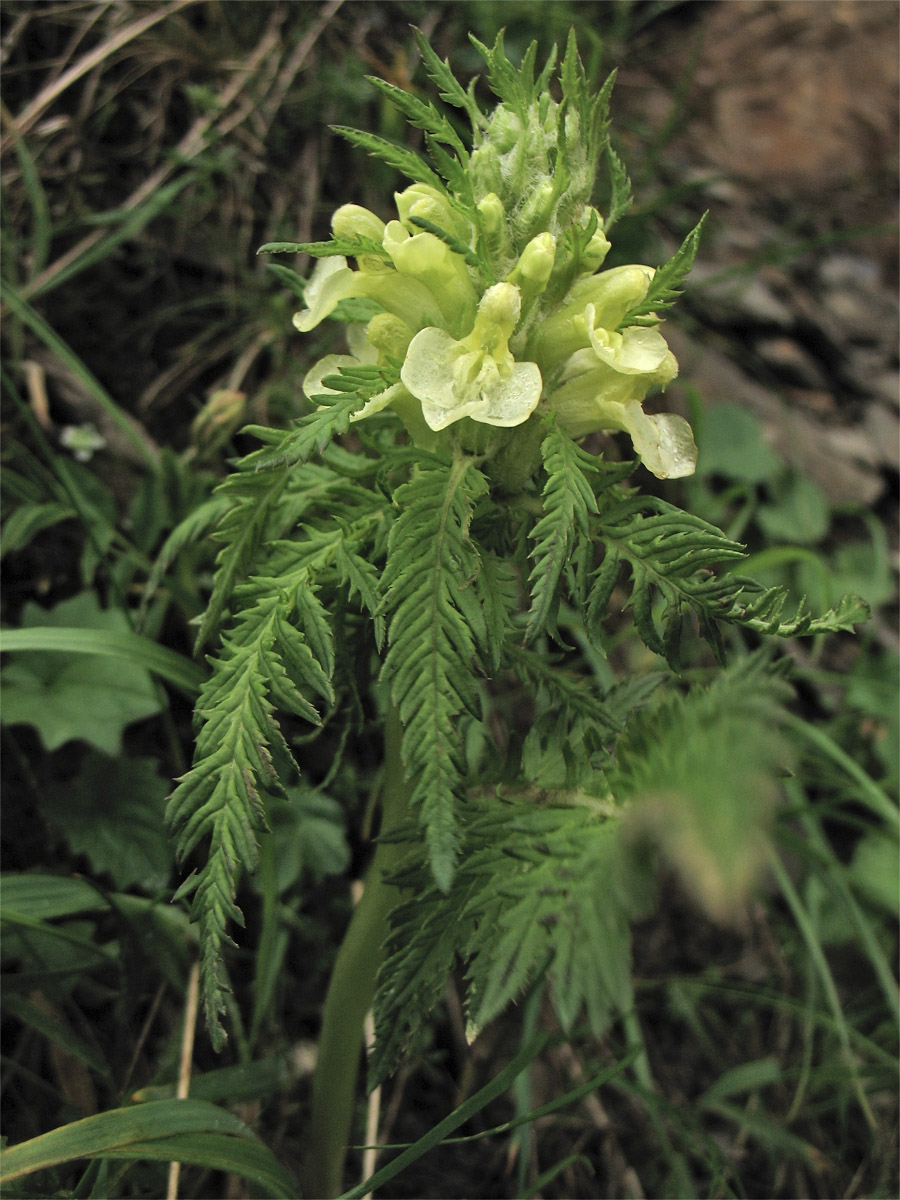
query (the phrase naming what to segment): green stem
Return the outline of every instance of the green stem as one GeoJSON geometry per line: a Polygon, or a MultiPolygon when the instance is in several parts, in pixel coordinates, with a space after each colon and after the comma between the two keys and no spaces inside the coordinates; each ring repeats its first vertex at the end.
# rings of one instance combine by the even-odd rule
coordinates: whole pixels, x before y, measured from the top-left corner
{"type": "MultiPolygon", "coordinates": [[[[388,931],[388,914],[398,899],[396,889],[384,882],[383,874],[391,869],[407,847],[383,842],[377,846],[361,898],[354,911],[335,963],[325,1002],[313,1085],[311,1121],[304,1183],[306,1196],[328,1198],[340,1195],[344,1160],[351,1129],[365,1016],[374,997],[376,975],[384,956],[384,944],[388,931]]],[[[382,834],[396,826],[406,815],[412,787],[406,780],[400,753],[402,729],[397,709],[392,706],[387,715],[385,729],[385,766],[382,797],[382,834]]]]}

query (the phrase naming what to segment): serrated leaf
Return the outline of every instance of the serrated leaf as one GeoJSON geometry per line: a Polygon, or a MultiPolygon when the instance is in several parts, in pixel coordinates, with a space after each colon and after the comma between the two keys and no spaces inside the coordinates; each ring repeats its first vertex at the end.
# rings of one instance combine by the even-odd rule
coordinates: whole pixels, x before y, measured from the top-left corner
{"type": "Polygon", "coordinates": [[[440,191],[443,187],[440,177],[427,166],[423,159],[412,151],[377,135],[343,126],[332,126],[333,131],[339,134],[352,144],[364,150],[371,155],[380,159],[413,181],[426,183],[440,191]]]}
{"type": "Polygon", "coordinates": [[[607,233],[620,217],[624,215],[632,205],[633,199],[631,191],[631,183],[624,165],[612,146],[608,144],[606,150],[610,186],[608,212],[604,224],[604,228],[607,233]]]}
{"type": "Polygon", "coordinates": [[[401,512],[392,528],[383,580],[386,610],[389,615],[388,650],[382,670],[403,723],[402,756],[409,777],[414,781],[412,804],[418,806],[436,878],[445,889],[451,882],[458,848],[457,811],[464,769],[458,717],[464,710],[477,716],[479,703],[471,669],[476,641],[461,609],[460,594],[468,588],[477,566],[477,557],[467,538],[474,500],[488,490],[485,479],[468,458],[450,464],[423,458],[409,483],[401,485],[394,496],[401,512]]]}
{"type": "Polygon", "coordinates": [[[451,147],[457,155],[461,166],[464,166],[468,159],[468,152],[450,122],[429,101],[425,101],[414,94],[377,77],[367,76],[369,82],[398,109],[411,125],[425,131],[433,138],[451,147]]]}
{"type": "Polygon", "coordinates": [[[278,433],[272,438],[273,431],[255,426],[248,427],[243,433],[265,438],[267,446],[245,456],[238,465],[245,472],[269,471],[276,467],[291,466],[305,462],[316,453],[322,454],[334,438],[348,432],[351,414],[365,402],[352,388],[346,394],[336,397],[332,395],[319,398],[319,406],[311,413],[300,419],[292,430],[278,433]]]}
{"type": "MultiPolygon", "coordinates": [[[[328,240],[316,242],[270,242],[259,247],[256,254],[269,253],[281,253],[306,254],[318,258],[339,256],[344,257],[358,257],[362,255],[372,255],[386,259],[390,256],[381,243],[373,239],[364,237],[350,238],[341,238],[335,237],[328,240]]],[[[282,272],[288,269],[279,268],[272,264],[270,268],[282,272]]]]}
{"type": "Polygon", "coordinates": [[[543,492],[543,515],[531,530],[530,537],[536,543],[530,555],[533,561],[530,577],[532,601],[525,639],[531,640],[546,627],[556,598],[558,581],[568,563],[578,532],[587,537],[589,514],[597,511],[597,501],[584,473],[596,469],[593,460],[565,434],[554,425],[541,445],[541,452],[547,477],[543,492]]]}
{"type": "Polygon", "coordinates": [[[656,270],[645,298],[627,312],[619,326],[620,330],[635,325],[652,326],[659,322],[658,314],[674,305],[683,292],[683,283],[691,269],[699,246],[699,242],[708,214],[704,213],[700,220],[686,237],[676,253],[661,267],[656,270]]]}
{"type": "Polygon", "coordinates": [[[441,99],[450,104],[467,112],[474,123],[479,121],[481,114],[473,98],[459,83],[446,60],[441,60],[420,30],[413,28],[413,34],[426,72],[438,88],[441,99]]]}

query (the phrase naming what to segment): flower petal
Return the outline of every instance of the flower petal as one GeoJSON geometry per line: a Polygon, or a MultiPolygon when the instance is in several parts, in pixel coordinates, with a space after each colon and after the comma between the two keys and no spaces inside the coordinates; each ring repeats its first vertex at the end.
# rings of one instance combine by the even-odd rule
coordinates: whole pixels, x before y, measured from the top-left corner
{"type": "Polygon", "coordinates": [[[690,425],[680,416],[665,413],[653,415],[644,414],[639,401],[630,401],[624,407],[623,424],[631,436],[634,447],[640,456],[644,466],[660,479],[679,478],[693,474],[696,466],[697,452],[690,425]]]}
{"type": "Polygon", "coordinates": [[[511,363],[507,370],[502,370],[490,354],[469,348],[439,328],[427,328],[416,335],[410,344],[401,372],[401,379],[410,392],[420,400],[425,421],[432,430],[438,431],[467,416],[478,422],[503,427],[513,427],[526,421],[538,404],[542,387],[540,372],[535,363],[511,363]]]}
{"type": "Polygon", "coordinates": [[[353,293],[356,273],[349,269],[346,258],[338,256],[319,259],[305,289],[304,298],[308,307],[293,316],[293,325],[303,333],[311,330],[330,314],[341,300],[353,293]]]}
{"type": "Polygon", "coordinates": [[[316,362],[305,375],[302,386],[304,393],[309,399],[315,401],[316,396],[337,394],[336,390],[323,385],[322,380],[327,376],[339,374],[341,367],[359,366],[360,359],[350,355],[338,355],[332,354],[325,356],[316,362]]]}
{"type": "Polygon", "coordinates": [[[586,312],[586,322],[592,349],[599,359],[623,374],[642,374],[655,371],[665,359],[668,352],[668,346],[661,333],[655,328],[629,327],[622,334],[611,333],[604,328],[594,328],[594,306],[588,305],[586,312]]]}

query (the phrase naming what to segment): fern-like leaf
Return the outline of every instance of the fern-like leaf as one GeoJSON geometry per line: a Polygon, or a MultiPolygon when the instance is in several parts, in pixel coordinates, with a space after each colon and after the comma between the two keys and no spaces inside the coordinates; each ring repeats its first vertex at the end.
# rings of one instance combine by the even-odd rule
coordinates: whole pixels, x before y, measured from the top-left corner
{"type": "Polygon", "coordinates": [[[418,806],[436,880],[443,889],[450,885],[458,849],[457,809],[464,770],[459,720],[463,711],[478,716],[478,699],[472,669],[476,651],[475,640],[461,608],[459,593],[470,588],[478,565],[477,554],[467,538],[473,502],[488,489],[485,479],[469,459],[463,458],[450,464],[424,458],[409,482],[398,487],[395,498],[400,514],[391,530],[387,562],[382,582],[389,616],[388,649],[383,669],[404,727],[401,752],[408,775],[414,781],[412,804],[418,806]]]}
{"type": "Polygon", "coordinates": [[[335,237],[325,241],[313,242],[295,242],[283,241],[266,243],[257,250],[257,254],[267,253],[274,254],[286,253],[295,254],[307,254],[317,258],[339,256],[347,257],[374,256],[388,259],[389,255],[381,243],[372,239],[360,236],[356,238],[339,238],[335,237]]]}
{"type": "Polygon", "coordinates": [[[606,150],[609,178],[609,192],[608,211],[605,221],[604,228],[607,234],[616,221],[627,212],[631,205],[633,200],[630,181],[623,163],[613,148],[611,144],[607,144],[606,150]]]}
{"type": "Polygon", "coordinates": [[[415,181],[429,184],[441,191],[443,187],[439,176],[414,152],[378,135],[343,126],[332,126],[333,131],[339,134],[352,144],[361,148],[371,155],[382,160],[402,174],[415,181]]]}
{"type": "Polygon", "coordinates": [[[631,993],[629,919],[644,910],[649,878],[633,870],[631,853],[619,840],[619,820],[606,820],[587,806],[539,804],[530,796],[473,803],[458,868],[448,895],[441,892],[414,853],[391,880],[415,897],[395,908],[375,1000],[376,1048],[370,1064],[370,1086],[385,1078],[404,1054],[417,1049],[425,1019],[437,1001],[457,953],[468,963],[467,1009],[476,1026],[488,1022],[545,970],[550,980],[555,1007],[564,1025],[569,1029],[584,1011],[594,1030],[601,1034],[613,1012],[628,1009],[631,993]]]}
{"type": "Polygon", "coordinates": [[[483,117],[472,95],[464,89],[454,75],[447,61],[440,58],[420,30],[414,28],[413,33],[426,73],[437,86],[440,97],[447,103],[466,112],[474,126],[483,122],[483,117]]]}
{"type": "Polygon", "coordinates": [[[519,802],[493,806],[472,831],[482,845],[470,857],[467,873],[476,876],[478,884],[462,911],[462,920],[477,920],[478,936],[470,951],[468,1007],[475,1024],[481,1027],[500,1013],[545,968],[548,974],[555,1008],[563,1026],[570,1029],[583,1010],[595,1034],[603,1033],[613,1012],[627,1010],[631,1001],[630,917],[640,909],[635,881],[627,878],[628,855],[619,838],[619,821],[603,819],[582,806],[558,808],[519,802]]]}
{"type": "Polygon", "coordinates": [[[638,510],[641,501],[621,500],[603,512],[595,528],[604,546],[604,558],[594,575],[587,611],[586,629],[594,644],[602,645],[601,623],[624,562],[631,572],[630,605],[638,632],[647,646],[677,669],[678,638],[683,614],[689,607],[697,615],[701,634],[708,642],[720,663],[724,664],[724,648],[718,623],[737,625],[763,634],[787,637],[849,629],[869,616],[867,605],[855,597],[846,597],[836,609],[815,618],[801,603],[791,618],[782,619],[788,596],[784,588],[766,589],[754,581],[732,574],[715,575],[712,568],[744,558],[746,551],[713,526],[662,501],[646,501],[659,510],[649,515],[638,510]],[[658,627],[652,606],[657,595],[666,601],[658,627]]]}
{"type": "Polygon", "coordinates": [[[585,473],[596,470],[594,461],[554,424],[550,429],[541,447],[546,479],[543,492],[543,514],[529,534],[535,544],[531,554],[533,564],[530,576],[532,599],[525,639],[530,640],[548,626],[556,597],[559,580],[567,564],[578,533],[588,537],[589,514],[597,511],[596,498],[585,473]]]}
{"type": "Polygon", "coordinates": [[[683,284],[692,267],[699,246],[699,242],[707,217],[705,213],[691,232],[687,235],[679,249],[664,265],[655,271],[647,294],[644,299],[627,312],[618,328],[623,329],[630,326],[652,326],[659,323],[659,313],[673,306],[683,292],[683,284]]]}
{"type": "Polygon", "coordinates": [[[227,478],[217,489],[218,497],[226,496],[234,501],[224,514],[213,535],[214,540],[223,544],[217,556],[212,592],[199,626],[195,649],[201,648],[220,625],[235,587],[249,572],[258,550],[272,530],[278,503],[287,480],[287,470],[283,469],[262,475],[237,473],[227,478]]]}
{"type": "Polygon", "coordinates": [[[202,841],[209,844],[205,864],[182,885],[181,894],[193,893],[191,916],[199,923],[203,948],[202,982],[206,1015],[214,1045],[220,1047],[226,1038],[220,1021],[227,986],[221,960],[229,922],[242,919],[234,900],[240,870],[254,870],[258,857],[257,835],[266,830],[266,799],[281,792],[280,777],[296,765],[275,717],[277,712],[291,713],[316,726],[321,720],[310,696],[333,702],[330,673],[334,661],[322,608],[303,576],[292,597],[270,592],[258,604],[246,607],[232,634],[226,636],[197,706],[198,731],[193,768],[180,779],[167,808],[166,823],[176,841],[179,860],[184,860],[202,841]],[[310,637],[289,619],[310,623],[310,637]]]}
{"type": "MultiPolygon", "coordinates": [[[[402,867],[391,875],[391,880],[410,899],[401,901],[390,913],[391,930],[385,946],[385,960],[379,972],[373,1010],[378,1039],[368,1063],[368,1084],[371,1089],[384,1080],[405,1056],[416,1053],[421,1047],[429,1018],[440,999],[460,948],[466,940],[460,925],[460,907],[453,901],[468,894],[457,875],[449,897],[436,886],[429,865],[420,853],[411,856],[402,867]]],[[[415,829],[408,831],[411,839],[415,837],[415,829]]]]}
{"type": "Polygon", "coordinates": [[[450,146],[459,159],[459,164],[464,167],[468,159],[468,153],[458,134],[447,118],[440,113],[430,101],[423,100],[414,94],[375,76],[367,76],[368,81],[402,113],[411,125],[424,131],[432,138],[446,145],[450,146]]]}
{"type": "Polygon", "coordinates": [[[287,432],[260,426],[248,426],[243,432],[265,443],[263,447],[245,456],[238,465],[245,472],[269,471],[277,467],[291,467],[305,462],[314,454],[323,452],[332,439],[347,432],[351,415],[365,402],[355,389],[339,396],[325,395],[317,398],[317,408],[299,420],[293,429],[287,432]]]}

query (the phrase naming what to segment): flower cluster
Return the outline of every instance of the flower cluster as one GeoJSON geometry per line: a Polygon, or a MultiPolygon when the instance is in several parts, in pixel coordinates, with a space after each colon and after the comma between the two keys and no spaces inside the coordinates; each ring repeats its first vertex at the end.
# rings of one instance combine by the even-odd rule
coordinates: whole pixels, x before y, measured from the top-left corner
{"type": "MultiPolygon", "coordinates": [[[[305,289],[305,308],[293,318],[298,330],[308,332],[348,300],[368,301],[367,320],[348,324],[349,355],[329,355],[312,367],[303,384],[311,400],[329,391],[323,380],[344,368],[368,363],[400,370],[396,381],[366,400],[355,420],[390,407],[398,414],[417,443],[433,448],[443,430],[470,421],[504,430],[522,426],[540,412],[553,412],[562,428],[575,438],[596,431],[627,431],[645,466],[661,479],[693,473],[697,452],[688,423],[673,414],[645,414],[642,403],[652,388],[664,388],[678,372],[653,310],[655,271],[639,264],[600,270],[610,246],[603,217],[589,202],[598,147],[586,102],[557,104],[544,87],[498,105],[489,117],[473,109],[473,152],[455,146],[464,176],[445,171],[447,185],[424,164],[418,181],[395,196],[397,219],[384,222],[371,211],[350,203],[339,208],[332,219],[333,241],[316,246],[322,257],[305,289]]],[[[584,90],[583,76],[563,65],[563,91],[584,90]]]]}

